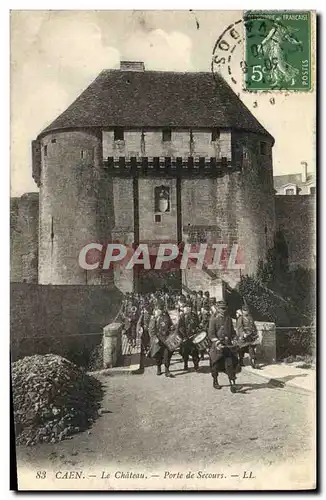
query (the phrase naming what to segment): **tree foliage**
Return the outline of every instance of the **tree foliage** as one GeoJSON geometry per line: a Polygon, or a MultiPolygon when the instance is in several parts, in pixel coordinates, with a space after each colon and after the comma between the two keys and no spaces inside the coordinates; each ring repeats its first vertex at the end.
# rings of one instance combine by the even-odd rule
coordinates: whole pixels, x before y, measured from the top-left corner
{"type": "Polygon", "coordinates": [[[237,291],[246,303],[251,307],[255,320],[275,322],[279,326],[298,326],[309,325],[314,321],[315,309],[315,270],[300,267],[290,268],[288,262],[288,250],[283,234],[279,230],[274,237],[274,246],[268,252],[266,261],[259,262],[256,274],[252,276],[242,276],[237,291]]]}

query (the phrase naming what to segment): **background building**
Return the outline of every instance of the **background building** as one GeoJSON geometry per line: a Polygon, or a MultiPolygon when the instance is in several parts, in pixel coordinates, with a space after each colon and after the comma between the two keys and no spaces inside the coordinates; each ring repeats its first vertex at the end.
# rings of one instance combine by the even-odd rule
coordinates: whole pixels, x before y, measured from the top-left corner
{"type": "Polygon", "coordinates": [[[276,176],[274,176],[274,187],[277,195],[316,195],[316,178],[314,173],[308,173],[308,167],[307,162],[302,162],[301,165],[302,169],[301,173],[295,174],[287,174],[276,176]]]}

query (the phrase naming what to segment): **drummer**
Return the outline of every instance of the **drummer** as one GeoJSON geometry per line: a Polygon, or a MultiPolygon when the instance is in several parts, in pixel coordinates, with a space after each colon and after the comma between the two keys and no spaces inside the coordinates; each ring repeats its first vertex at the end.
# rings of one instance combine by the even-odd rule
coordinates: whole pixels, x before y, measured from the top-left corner
{"type": "Polygon", "coordinates": [[[249,354],[250,363],[253,368],[257,368],[256,359],[256,350],[255,343],[259,339],[257,329],[251,314],[247,305],[245,304],[242,308],[236,312],[236,331],[239,343],[239,353],[240,365],[244,367],[244,357],[245,353],[249,354]],[[241,344],[246,344],[242,347],[241,344]]]}
{"type": "Polygon", "coordinates": [[[184,299],[183,301],[180,301],[180,309],[181,307],[180,316],[176,328],[177,333],[186,341],[182,345],[180,350],[184,363],[184,371],[188,370],[188,365],[189,357],[191,355],[194,366],[195,371],[198,372],[199,366],[199,352],[197,348],[190,338],[194,337],[198,333],[199,323],[198,316],[192,308],[192,301],[184,299]]]}
{"type": "Polygon", "coordinates": [[[209,338],[212,342],[209,353],[211,373],[213,380],[213,387],[216,389],[222,389],[218,382],[219,365],[223,361],[223,357],[227,355],[231,363],[225,363],[225,369],[230,379],[235,380],[236,374],[236,370],[235,368],[238,362],[238,358],[231,350],[225,351],[225,347],[231,345],[236,335],[231,317],[228,312],[226,303],[222,300],[212,307],[212,313],[209,324],[208,333],[209,338]]]}
{"type": "MultiPolygon", "coordinates": [[[[200,324],[199,327],[201,331],[209,332],[208,331],[208,329],[211,312],[210,311],[210,306],[206,304],[205,307],[202,307],[199,317],[200,324]]],[[[200,359],[203,360],[205,356],[205,350],[201,350],[200,353],[200,359]]]]}

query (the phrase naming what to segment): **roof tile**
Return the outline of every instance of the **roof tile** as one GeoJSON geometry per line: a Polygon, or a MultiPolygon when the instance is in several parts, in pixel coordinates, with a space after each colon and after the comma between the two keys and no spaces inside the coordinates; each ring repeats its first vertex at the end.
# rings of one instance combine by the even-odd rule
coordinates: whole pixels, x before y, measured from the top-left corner
{"type": "Polygon", "coordinates": [[[272,136],[268,133],[237,96],[221,76],[208,73],[197,72],[189,73],[172,72],[103,70],[99,75],[63,113],[47,127],[43,131],[41,135],[60,129],[86,127],[115,127],[119,126],[127,128],[154,127],[165,127],[206,128],[216,127],[240,129],[257,133],[267,136],[273,141],[272,136]]]}

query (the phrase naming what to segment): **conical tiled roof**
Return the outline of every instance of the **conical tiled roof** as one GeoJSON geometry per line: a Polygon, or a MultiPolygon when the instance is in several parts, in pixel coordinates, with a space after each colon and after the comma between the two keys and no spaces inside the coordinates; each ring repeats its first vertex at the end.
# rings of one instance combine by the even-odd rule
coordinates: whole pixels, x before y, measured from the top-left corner
{"type": "Polygon", "coordinates": [[[205,72],[182,73],[178,72],[138,71],[104,70],[99,75],[64,112],[43,131],[41,135],[56,130],[85,127],[116,127],[135,128],[166,127],[197,128],[233,128],[258,133],[273,139],[237,96],[221,76],[205,72]]]}

